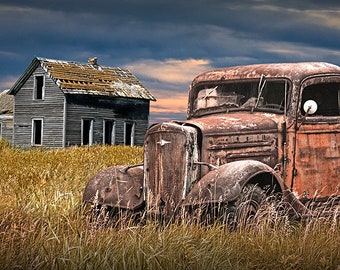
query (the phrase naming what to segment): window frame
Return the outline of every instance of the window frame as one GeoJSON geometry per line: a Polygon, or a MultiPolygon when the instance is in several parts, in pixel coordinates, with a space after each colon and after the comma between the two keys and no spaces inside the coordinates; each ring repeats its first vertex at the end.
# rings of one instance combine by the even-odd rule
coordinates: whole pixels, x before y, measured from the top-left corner
{"type": "MultiPolygon", "coordinates": [[[[45,76],[42,74],[38,74],[34,75],[34,81],[33,96],[33,100],[45,100],[45,76]],[[38,99],[38,78],[42,78],[41,94],[41,98],[39,97],[38,99]]],[[[39,92],[40,94],[40,89],[39,92]]]]}
{"type": "Polygon", "coordinates": [[[301,121],[303,119],[304,122],[312,122],[310,123],[319,122],[337,122],[340,116],[340,89],[338,89],[338,95],[337,99],[339,111],[339,115],[321,115],[317,113],[316,114],[308,115],[304,115],[303,106],[303,101],[304,93],[305,89],[311,86],[312,85],[322,84],[335,83],[339,83],[339,76],[334,76],[330,75],[328,76],[309,78],[301,83],[298,107],[298,121],[301,121]]]}
{"type": "MultiPolygon", "coordinates": [[[[217,86],[232,86],[240,89],[244,88],[244,85],[248,87],[250,96],[246,98],[257,97],[264,97],[264,93],[262,93],[262,90],[268,91],[268,84],[276,83],[276,84],[284,86],[284,91],[282,99],[284,103],[283,109],[279,110],[274,108],[262,106],[256,106],[256,110],[266,112],[266,111],[281,114],[286,114],[289,109],[293,84],[289,78],[285,77],[263,77],[263,79],[259,78],[240,79],[220,81],[207,81],[197,84],[191,91],[190,96],[191,100],[189,106],[189,118],[193,117],[196,118],[201,116],[229,111],[248,111],[250,107],[243,107],[244,104],[235,108],[231,107],[226,110],[223,105],[219,105],[215,106],[198,108],[196,103],[200,100],[199,95],[202,90],[204,93],[204,88],[213,88],[217,86]],[[264,86],[264,89],[260,90],[260,86],[264,86]],[[253,95],[250,93],[253,92],[253,95]]],[[[237,90],[232,90],[232,87],[229,91],[234,92],[238,95],[243,94],[237,90]]],[[[251,106],[255,108],[255,106],[251,106]]]]}

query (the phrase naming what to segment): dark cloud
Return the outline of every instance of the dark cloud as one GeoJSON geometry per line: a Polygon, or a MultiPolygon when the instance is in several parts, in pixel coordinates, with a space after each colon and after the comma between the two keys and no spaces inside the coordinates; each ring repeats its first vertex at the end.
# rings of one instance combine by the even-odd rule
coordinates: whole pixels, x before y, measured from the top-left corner
{"type": "MultiPolygon", "coordinates": [[[[84,62],[91,56],[98,56],[100,64],[124,67],[137,63],[168,63],[166,59],[177,59],[185,62],[178,64],[178,68],[185,69],[186,59],[203,59],[209,62],[206,67],[216,67],[265,62],[310,61],[327,61],[340,64],[340,4],[336,1],[252,0],[245,1],[205,0],[178,1],[170,0],[96,0],[70,0],[2,0],[0,6],[0,61],[0,90],[6,87],[23,72],[35,56],[84,62]]],[[[160,89],[175,93],[184,93],[193,75],[185,82],[155,80],[156,74],[149,76],[137,69],[132,71],[140,75],[139,78],[145,86],[155,91],[160,89]]],[[[201,69],[187,66],[195,71],[201,69]]],[[[163,70],[159,67],[159,72],[168,72],[163,70]]]]}

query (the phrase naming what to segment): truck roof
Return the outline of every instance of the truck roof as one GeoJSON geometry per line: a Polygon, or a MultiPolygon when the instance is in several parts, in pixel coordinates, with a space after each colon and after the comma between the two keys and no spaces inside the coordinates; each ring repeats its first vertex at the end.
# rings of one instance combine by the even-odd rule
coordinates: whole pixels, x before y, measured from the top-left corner
{"type": "Polygon", "coordinates": [[[190,87],[194,87],[198,83],[206,81],[216,81],[231,80],[244,79],[259,78],[264,75],[264,76],[274,78],[284,78],[282,77],[288,78],[293,81],[301,81],[305,78],[313,75],[320,74],[340,74],[340,67],[336,65],[330,63],[322,62],[301,62],[297,63],[278,63],[258,64],[238,66],[223,68],[216,69],[204,72],[194,78],[190,87]]]}

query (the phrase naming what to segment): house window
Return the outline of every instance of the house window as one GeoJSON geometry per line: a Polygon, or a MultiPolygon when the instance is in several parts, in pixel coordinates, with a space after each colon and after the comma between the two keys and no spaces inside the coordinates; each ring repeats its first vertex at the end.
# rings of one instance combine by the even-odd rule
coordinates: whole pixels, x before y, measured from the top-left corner
{"type": "Polygon", "coordinates": [[[103,144],[112,145],[116,144],[115,143],[115,122],[112,120],[104,120],[103,127],[103,144]]]}
{"type": "Polygon", "coordinates": [[[42,145],[43,133],[43,119],[32,119],[32,135],[31,144],[35,146],[40,146],[42,145]]]}
{"type": "Polygon", "coordinates": [[[126,145],[133,146],[134,144],[134,139],[135,127],[135,123],[133,122],[125,122],[124,125],[124,144],[126,145]]]}
{"type": "Polygon", "coordinates": [[[82,119],[81,130],[81,144],[84,145],[92,145],[93,143],[93,119],[82,119]]]}
{"type": "Polygon", "coordinates": [[[38,75],[40,76],[35,76],[34,83],[34,99],[39,100],[43,100],[44,98],[44,89],[45,91],[44,82],[44,76],[38,75]]]}

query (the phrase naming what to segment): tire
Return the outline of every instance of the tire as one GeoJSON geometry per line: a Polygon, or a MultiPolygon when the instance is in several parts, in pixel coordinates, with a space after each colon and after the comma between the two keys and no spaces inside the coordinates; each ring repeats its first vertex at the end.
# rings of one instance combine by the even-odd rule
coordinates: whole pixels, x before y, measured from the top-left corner
{"type": "Polygon", "coordinates": [[[264,190],[258,186],[253,184],[247,184],[242,190],[240,194],[237,199],[230,204],[228,208],[228,215],[227,220],[228,226],[231,230],[235,230],[237,228],[243,228],[249,226],[253,224],[256,218],[258,212],[261,207],[261,205],[265,202],[266,198],[266,194],[264,190]]]}

